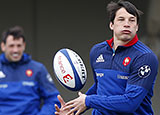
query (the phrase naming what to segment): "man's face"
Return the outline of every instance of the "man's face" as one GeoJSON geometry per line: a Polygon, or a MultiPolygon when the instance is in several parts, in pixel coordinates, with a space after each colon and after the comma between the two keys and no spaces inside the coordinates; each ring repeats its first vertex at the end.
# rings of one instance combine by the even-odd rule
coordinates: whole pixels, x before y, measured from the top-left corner
{"type": "Polygon", "coordinates": [[[25,49],[25,43],[22,38],[16,39],[14,39],[12,35],[9,35],[6,40],[6,44],[5,45],[2,41],[1,46],[1,48],[3,52],[4,52],[7,59],[11,62],[15,62],[20,61],[20,60],[22,57],[22,55],[25,49]]]}
{"type": "Polygon", "coordinates": [[[111,22],[110,25],[111,30],[113,30],[113,37],[118,40],[122,40],[121,41],[125,42],[132,39],[136,34],[136,33],[138,30],[137,18],[133,15],[127,12],[125,8],[120,8],[116,13],[115,20],[114,18],[114,23],[111,22]]]}

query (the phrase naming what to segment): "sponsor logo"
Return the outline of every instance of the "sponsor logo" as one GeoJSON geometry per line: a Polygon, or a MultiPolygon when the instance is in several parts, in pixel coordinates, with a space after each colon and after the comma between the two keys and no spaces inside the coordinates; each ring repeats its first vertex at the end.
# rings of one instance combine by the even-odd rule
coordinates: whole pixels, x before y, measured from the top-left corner
{"type": "Polygon", "coordinates": [[[96,59],[96,63],[100,62],[104,62],[104,59],[102,54],[96,59]]]}
{"type": "Polygon", "coordinates": [[[5,78],[6,76],[1,70],[0,73],[0,78],[5,78]]]}
{"type": "Polygon", "coordinates": [[[8,84],[0,84],[0,88],[7,88],[8,86],[8,84]]]}
{"type": "Polygon", "coordinates": [[[63,79],[65,83],[66,83],[72,80],[74,78],[69,74],[68,74],[64,76],[63,79]]]}
{"type": "Polygon", "coordinates": [[[123,61],[123,65],[126,66],[130,63],[131,59],[130,57],[126,57],[123,61]]]}
{"type": "Polygon", "coordinates": [[[129,77],[129,76],[117,75],[118,80],[119,79],[123,79],[127,80],[129,77]]]}
{"type": "Polygon", "coordinates": [[[26,70],[26,75],[29,77],[31,77],[33,73],[31,69],[27,69],[29,70],[26,70]]]}
{"type": "Polygon", "coordinates": [[[34,86],[35,85],[34,82],[24,81],[22,83],[23,86],[34,86]]]}
{"type": "Polygon", "coordinates": [[[53,82],[53,80],[50,74],[48,72],[47,76],[46,76],[49,82],[53,82]]]}
{"type": "Polygon", "coordinates": [[[61,73],[65,74],[64,73],[66,72],[62,63],[62,59],[61,58],[63,57],[59,56],[58,58],[58,62],[60,69],[61,73]]]}
{"type": "Polygon", "coordinates": [[[138,73],[139,77],[144,78],[148,77],[150,75],[151,71],[151,69],[149,65],[144,65],[141,67],[140,68],[138,71],[138,73]]]}
{"type": "Polygon", "coordinates": [[[96,76],[99,77],[103,77],[104,75],[104,73],[96,73],[96,76]]]}

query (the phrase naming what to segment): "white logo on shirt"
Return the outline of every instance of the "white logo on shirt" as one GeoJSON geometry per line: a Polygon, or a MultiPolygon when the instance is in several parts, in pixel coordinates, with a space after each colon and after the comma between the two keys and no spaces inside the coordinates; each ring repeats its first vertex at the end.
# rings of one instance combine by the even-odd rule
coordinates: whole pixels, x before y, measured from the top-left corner
{"type": "Polygon", "coordinates": [[[144,78],[148,77],[150,75],[151,71],[151,70],[150,66],[146,65],[145,65],[141,67],[140,68],[138,71],[138,73],[139,77],[144,78]]]}
{"type": "Polygon", "coordinates": [[[96,61],[97,63],[100,62],[104,62],[104,59],[102,53],[97,59],[96,61]]]}
{"type": "Polygon", "coordinates": [[[49,82],[53,82],[53,80],[50,74],[48,72],[47,76],[46,76],[49,82]]]}
{"type": "Polygon", "coordinates": [[[117,75],[117,78],[120,79],[126,79],[126,81],[129,77],[129,76],[117,75]]]}
{"type": "Polygon", "coordinates": [[[0,84],[0,88],[7,88],[8,86],[8,84],[0,84]]]}
{"type": "Polygon", "coordinates": [[[103,77],[104,75],[104,73],[96,73],[96,76],[99,77],[103,77]]]}
{"type": "Polygon", "coordinates": [[[24,86],[34,86],[35,85],[34,82],[30,81],[23,81],[22,84],[24,86]]]}
{"type": "Polygon", "coordinates": [[[0,73],[0,78],[5,78],[6,76],[1,70],[0,73]]]}

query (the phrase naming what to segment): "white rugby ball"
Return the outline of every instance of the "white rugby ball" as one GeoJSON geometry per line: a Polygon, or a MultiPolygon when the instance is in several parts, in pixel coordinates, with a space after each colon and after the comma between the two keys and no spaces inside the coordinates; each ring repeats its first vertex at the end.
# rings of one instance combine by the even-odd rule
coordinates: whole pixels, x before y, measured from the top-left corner
{"type": "Polygon", "coordinates": [[[80,56],[77,53],[70,49],[65,48],[60,50],[55,54],[53,61],[53,69],[55,73],[56,77],[61,84],[68,89],[74,91],[78,91],[83,88],[84,85],[87,79],[87,73],[85,65],[82,60],[80,56]]]}

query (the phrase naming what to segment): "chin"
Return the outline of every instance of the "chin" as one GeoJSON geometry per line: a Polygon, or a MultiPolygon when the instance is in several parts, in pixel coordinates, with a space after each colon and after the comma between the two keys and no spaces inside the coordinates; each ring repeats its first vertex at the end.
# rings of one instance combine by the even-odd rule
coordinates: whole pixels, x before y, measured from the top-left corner
{"type": "Polygon", "coordinates": [[[121,40],[126,41],[128,41],[132,39],[133,38],[129,35],[123,35],[121,38],[121,40]]]}
{"type": "Polygon", "coordinates": [[[10,60],[13,62],[17,62],[20,61],[19,57],[18,59],[14,59],[10,60]]]}

